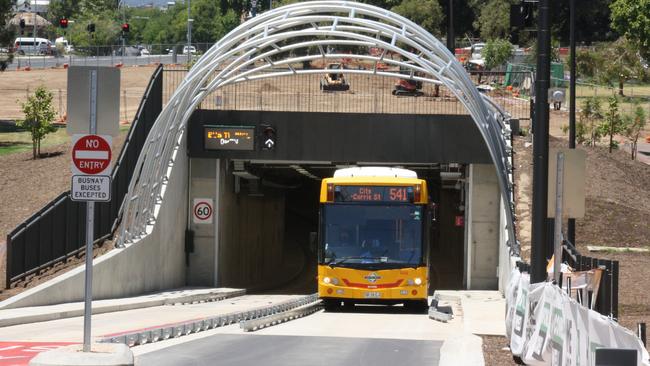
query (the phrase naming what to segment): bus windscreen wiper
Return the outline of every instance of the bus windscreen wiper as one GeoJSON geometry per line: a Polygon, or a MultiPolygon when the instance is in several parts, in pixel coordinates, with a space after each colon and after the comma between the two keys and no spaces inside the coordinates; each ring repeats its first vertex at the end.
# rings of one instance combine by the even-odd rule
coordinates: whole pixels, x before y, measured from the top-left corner
{"type": "Polygon", "coordinates": [[[334,258],[327,263],[331,267],[341,264],[350,259],[361,259],[366,257],[352,256],[347,256],[339,259],[337,262],[335,258],[334,258]]]}

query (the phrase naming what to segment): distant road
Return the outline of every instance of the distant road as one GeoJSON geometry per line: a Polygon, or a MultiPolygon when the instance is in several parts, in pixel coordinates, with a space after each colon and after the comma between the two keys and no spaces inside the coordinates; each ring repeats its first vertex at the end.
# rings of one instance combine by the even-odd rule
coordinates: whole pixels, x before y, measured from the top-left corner
{"type": "MultiPolygon", "coordinates": [[[[170,64],[175,63],[172,55],[157,55],[135,56],[73,56],[72,55],[63,57],[43,56],[23,56],[15,57],[13,62],[8,66],[7,70],[15,70],[18,68],[23,68],[30,65],[32,69],[41,69],[46,68],[61,67],[66,63],[70,66],[113,66],[121,62],[124,66],[145,65],[155,63],[170,64]]],[[[187,60],[187,55],[176,55],[176,63],[185,63],[187,60]]]]}

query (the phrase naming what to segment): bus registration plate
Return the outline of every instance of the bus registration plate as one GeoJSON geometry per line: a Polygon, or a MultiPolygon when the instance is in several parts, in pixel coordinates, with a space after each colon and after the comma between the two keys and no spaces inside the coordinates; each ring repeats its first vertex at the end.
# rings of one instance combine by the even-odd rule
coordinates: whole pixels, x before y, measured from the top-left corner
{"type": "Polygon", "coordinates": [[[365,298],[379,298],[381,297],[381,293],[379,292],[365,292],[364,295],[365,298]]]}

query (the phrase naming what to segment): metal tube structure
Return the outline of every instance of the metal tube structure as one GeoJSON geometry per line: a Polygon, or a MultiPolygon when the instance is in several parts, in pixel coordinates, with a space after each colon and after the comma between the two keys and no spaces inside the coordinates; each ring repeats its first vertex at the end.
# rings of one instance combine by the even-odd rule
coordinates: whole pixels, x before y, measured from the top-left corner
{"type": "Polygon", "coordinates": [[[551,49],[550,40],[550,0],[540,0],[538,12],[537,49],[537,69],[535,85],[535,118],[533,122],[534,131],[533,138],[533,202],[531,256],[531,283],[542,282],[546,277],[546,249],[549,244],[547,237],[548,175],[549,110],[548,97],[548,91],[550,83],[550,55],[551,49]]]}
{"type": "MultiPolygon", "coordinates": [[[[94,227],[94,202],[90,200],[87,205],[86,239],[85,264],[84,317],[83,352],[91,352],[91,326],[92,304],[92,287],[93,269],[92,265],[93,257],[94,227]]],[[[91,88],[90,93],[90,126],[89,133],[92,135],[96,134],[97,106],[97,70],[91,70],[90,73],[91,88]]]]}
{"type": "MultiPolygon", "coordinates": [[[[576,48],[575,25],[575,19],[576,13],[575,0],[570,0],[570,56],[570,92],[569,129],[569,148],[575,149],[576,145],[576,74],[576,48]]],[[[568,240],[574,245],[576,245],[575,230],[575,218],[568,218],[567,234],[568,240]]]]}
{"type": "Polygon", "coordinates": [[[398,70],[384,70],[376,68],[379,63],[405,67],[415,73],[424,74],[413,79],[446,86],[471,115],[485,142],[496,170],[503,200],[506,204],[508,243],[512,254],[518,255],[519,249],[514,233],[514,214],[511,153],[509,142],[508,116],[486,100],[478,91],[462,66],[440,41],[411,21],[399,15],[368,4],[337,0],[296,3],[273,9],[248,20],[221,39],[199,59],[173,94],[152,127],[136,164],[122,212],[122,226],[119,244],[132,243],[152,230],[163,187],[167,182],[185,137],[185,128],[195,108],[212,93],[228,85],[263,79],[318,73],[328,73],[326,69],[303,69],[294,66],[306,61],[348,58],[369,62],[375,66],[365,69],[340,69],[341,73],[391,77],[408,79],[413,77],[398,70]],[[354,46],[359,54],[336,53],[337,46],[354,46]],[[369,55],[362,51],[372,47],[381,50],[380,55],[369,55]],[[384,57],[389,51],[401,55],[404,61],[384,57]],[[309,49],[317,49],[319,54],[308,53],[309,49]]]}

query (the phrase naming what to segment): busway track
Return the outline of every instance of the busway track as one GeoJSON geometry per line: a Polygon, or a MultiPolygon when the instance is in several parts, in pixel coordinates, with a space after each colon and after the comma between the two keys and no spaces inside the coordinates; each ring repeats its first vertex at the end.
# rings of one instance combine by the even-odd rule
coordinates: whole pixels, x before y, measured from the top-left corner
{"type": "Polygon", "coordinates": [[[101,338],[97,342],[108,343],[123,343],[130,347],[142,345],[167,340],[238,323],[243,330],[250,331],[261,329],[265,327],[300,318],[320,310],[320,301],[317,294],[313,294],[271,305],[257,307],[250,309],[228,313],[217,316],[175,323],[101,338]]]}

